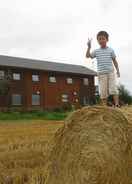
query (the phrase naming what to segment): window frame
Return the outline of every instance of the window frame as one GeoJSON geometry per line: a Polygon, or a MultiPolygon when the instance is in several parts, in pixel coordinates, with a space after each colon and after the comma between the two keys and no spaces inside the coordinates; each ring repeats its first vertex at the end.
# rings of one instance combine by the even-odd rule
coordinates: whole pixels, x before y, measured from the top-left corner
{"type": "Polygon", "coordinates": [[[40,82],[40,74],[38,73],[32,73],[32,82],[40,82]],[[33,76],[38,76],[38,80],[33,80],[33,76]]]}
{"type": "Polygon", "coordinates": [[[88,86],[89,86],[89,78],[86,78],[87,77],[83,78],[83,85],[88,86]],[[87,82],[85,80],[87,79],[88,83],[84,83],[87,82]]]}
{"type": "Polygon", "coordinates": [[[32,93],[32,106],[40,106],[41,104],[41,95],[36,93],[32,93]],[[39,103],[37,104],[33,103],[33,95],[39,96],[39,103]]]}
{"type": "Polygon", "coordinates": [[[13,94],[11,96],[11,102],[12,106],[22,106],[22,95],[17,93],[13,94]],[[13,103],[13,96],[19,96],[20,98],[20,103],[19,104],[17,103],[13,103]]]}
{"type": "Polygon", "coordinates": [[[73,84],[73,78],[71,77],[67,77],[66,80],[67,84],[73,84]],[[70,78],[72,82],[68,82],[68,81],[70,78]]]}
{"type": "Polygon", "coordinates": [[[78,95],[78,92],[77,91],[73,91],[73,95],[76,96],[78,95]]]}
{"type": "Polygon", "coordinates": [[[61,102],[65,102],[63,103],[69,102],[69,95],[67,93],[63,93],[62,95],[61,93],[61,102]]]}
{"type": "Polygon", "coordinates": [[[20,81],[21,79],[21,73],[19,72],[13,72],[12,75],[12,79],[15,81],[20,81]],[[18,73],[20,78],[18,79],[13,76],[17,75],[18,75],[18,73]]]}
{"type": "Polygon", "coordinates": [[[89,96],[83,96],[83,105],[85,106],[90,105],[89,96]]]}
{"type": "Polygon", "coordinates": [[[5,77],[5,71],[4,70],[0,70],[0,80],[3,80],[5,77]],[[2,71],[4,75],[1,75],[1,73],[2,71]]]}
{"type": "Polygon", "coordinates": [[[48,79],[49,83],[56,83],[57,82],[56,77],[57,76],[49,76],[48,79]],[[55,80],[56,81],[52,81],[49,79],[54,78],[55,80]]]}

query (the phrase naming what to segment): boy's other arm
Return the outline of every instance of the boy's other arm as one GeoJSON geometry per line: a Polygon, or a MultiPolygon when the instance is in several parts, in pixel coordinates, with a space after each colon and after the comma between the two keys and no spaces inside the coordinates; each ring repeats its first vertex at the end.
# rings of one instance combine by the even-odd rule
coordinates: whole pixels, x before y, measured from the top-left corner
{"type": "Polygon", "coordinates": [[[113,63],[115,67],[117,72],[117,76],[120,77],[120,73],[117,60],[116,59],[116,58],[111,59],[113,60],[113,63]]]}

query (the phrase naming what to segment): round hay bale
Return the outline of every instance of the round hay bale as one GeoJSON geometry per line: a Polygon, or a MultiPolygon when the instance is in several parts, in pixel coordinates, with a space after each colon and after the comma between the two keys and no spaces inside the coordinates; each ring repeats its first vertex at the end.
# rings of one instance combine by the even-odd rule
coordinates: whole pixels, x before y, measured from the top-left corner
{"type": "Polygon", "coordinates": [[[93,107],[85,107],[72,113],[69,117],[65,120],[64,127],[60,128],[56,133],[53,140],[53,146],[48,157],[47,172],[48,172],[47,177],[45,183],[48,184],[130,184],[130,179],[128,175],[129,170],[128,165],[130,154],[130,145],[129,141],[130,137],[128,129],[129,129],[129,125],[127,120],[121,112],[112,108],[97,106],[93,107]]]}

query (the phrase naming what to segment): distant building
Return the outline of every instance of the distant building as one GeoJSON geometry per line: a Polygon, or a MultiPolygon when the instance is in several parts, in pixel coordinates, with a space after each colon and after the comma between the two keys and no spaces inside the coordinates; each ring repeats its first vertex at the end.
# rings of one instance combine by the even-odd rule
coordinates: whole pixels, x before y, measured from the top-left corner
{"type": "Polygon", "coordinates": [[[8,56],[4,56],[0,55],[0,80],[3,80],[8,73],[9,77],[9,90],[8,95],[0,95],[0,109],[2,110],[7,108],[16,108],[25,110],[42,109],[42,110],[49,109],[59,108],[65,106],[66,104],[70,104],[75,106],[91,104],[91,103],[95,98],[95,90],[94,79],[96,75],[96,72],[85,67],[80,65],[76,65],[68,64],[53,62],[37,60],[21,58],[8,56]]]}

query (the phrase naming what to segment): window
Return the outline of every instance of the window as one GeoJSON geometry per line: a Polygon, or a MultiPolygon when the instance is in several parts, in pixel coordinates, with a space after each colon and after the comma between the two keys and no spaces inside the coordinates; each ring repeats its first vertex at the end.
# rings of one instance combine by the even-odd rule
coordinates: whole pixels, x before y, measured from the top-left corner
{"type": "Polygon", "coordinates": [[[89,105],[90,104],[89,97],[88,96],[84,96],[83,99],[83,105],[89,105]]]}
{"type": "Polygon", "coordinates": [[[49,78],[49,82],[55,83],[56,81],[56,80],[55,76],[50,76],[49,78]]]}
{"type": "Polygon", "coordinates": [[[89,85],[89,81],[88,78],[84,78],[83,81],[84,86],[85,85],[89,85]]]}
{"type": "Polygon", "coordinates": [[[67,82],[68,84],[72,84],[73,82],[72,78],[67,78],[67,82]]]}
{"type": "Polygon", "coordinates": [[[32,105],[40,105],[40,94],[32,94],[32,105]]]}
{"type": "Polygon", "coordinates": [[[11,70],[9,69],[7,70],[6,79],[8,80],[12,80],[13,79],[13,75],[11,70]]]}
{"type": "Polygon", "coordinates": [[[62,102],[68,102],[68,94],[62,94],[62,102]]]}
{"type": "Polygon", "coordinates": [[[99,86],[97,84],[95,87],[95,95],[99,95],[99,86]]]}
{"type": "Polygon", "coordinates": [[[77,93],[75,90],[73,93],[76,97],[77,93]]]}
{"type": "Polygon", "coordinates": [[[12,97],[12,105],[21,105],[22,103],[22,96],[19,94],[13,94],[12,97]]]}
{"type": "Polygon", "coordinates": [[[79,100],[77,99],[75,99],[75,102],[79,102],[79,100]]]}
{"type": "Polygon", "coordinates": [[[13,73],[13,80],[20,80],[21,78],[21,74],[19,73],[13,73]]]}
{"type": "Polygon", "coordinates": [[[4,79],[5,75],[5,72],[2,70],[0,70],[0,80],[4,79]]]}
{"type": "Polygon", "coordinates": [[[40,81],[39,75],[37,74],[32,74],[32,81],[36,82],[40,81]]]}

